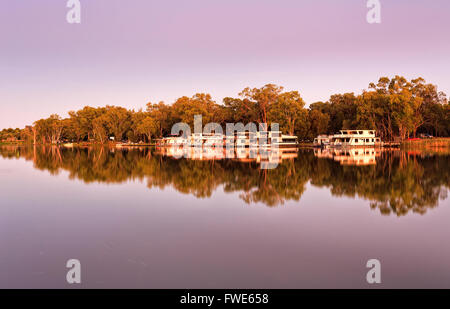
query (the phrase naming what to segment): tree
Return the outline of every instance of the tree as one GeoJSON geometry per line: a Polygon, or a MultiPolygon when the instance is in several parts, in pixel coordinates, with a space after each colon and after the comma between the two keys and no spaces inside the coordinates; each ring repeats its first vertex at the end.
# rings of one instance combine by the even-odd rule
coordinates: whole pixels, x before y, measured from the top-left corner
{"type": "Polygon", "coordinates": [[[76,124],[72,118],[66,118],[61,120],[62,126],[62,131],[61,135],[63,139],[71,141],[78,140],[78,136],[76,132],[76,124]]]}
{"type": "MultiPolygon", "coordinates": [[[[166,136],[170,134],[172,126],[178,122],[184,122],[193,127],[194,115],[202,115],[203,123],[214,122],[224,125],[229,122],[236,123],[240,122],[245,124],[258,122],[270,125],[272,121],[279,123],[282,131],[296,135],[303,139],[312,139],[318,134],[333,134],[342,129],[375,129],[382,140],[391,140],[398,137],[405,138],[421,133],[432,133],[436,136],[448,136],[450,132],[449,105],[447,97],[443,92],[439,92],[437,86],[426,82],[420,77],[409,80],[401,76],[392,77],[380,77],[376,83],[372,83],[359,95],[348,93],[330,95],[329,101],[312,103],[308,109],[303,108],[305,104],[298,91],[283,92],[283,87],[272,84],[268,84],[260,88],[246,88],[239,93],[239,98],[225,97],[222,104],[217,104],[208,93],[198,93],[191,97],[184,96],[179,98],[171,105],[160,102],[156,104],[147,103],[146,110],[131,111],[119,106],[94,107],[86,106],[77,111],[70,111],[68,118],[62,119],[57,115],[52,115],[48,118],[38,120],[28,130],[12,129],[5,129],[0,132],[0,140],[32,140],[36,143],[58,143],[62,140],[105,142],[111,135],[118,141],[126,139],[136,143],[149,138],[148,133],[141,133],[140,127],[145,118],[150,117],[157,127],[157,132],[153,132],[152,136],[166,136]]],[[[150,127],[150,120],[146,120],[146,125],[150,127]]]]}
{"type": "Polygon", "coordinates": [[[95,108],[86,106],[82,109],[77,111],[70,111],[69,115],[73,122],[73,126],[74,132],[77,137],[77,141],[80,141],[86,139],[89,141],[93,137],[94,133],[93,123],[94,119],[95,119],[105,112],[105,108],[95,108]]]}
{"type": "Polygon", "coordinates": [[[413,95],[412,86],[404,77],[396,76],[389,82],[389,90],[390,106],[392,113],[393,120],[398,128],[400,137],[404,140],[408,137],[410,132],[414,131],[415,118],[414,120],[415,111],[420,105],[422,101],[422,98],[413,95]]]}
{"type": "Polygon", "coordinates": [[[414,136],[419,128],[422,126],[424,131],[431,131],[428,133],[434,133],[436,136],[446,134],[445,125],[445,106],[447,102],[446,94],[437,90],[437,86],[430,84],[417,83],[414,90],[417,95],[423,98],[421,106],[416,111],[414,131],[414,136]]]}
{"type": "Polygon", "coordinates": [[[114,135],[116,141],[121,141],[125,132],[131,128],[131,118],[130,114],[128,110],[122,107],[110,106],[106,106],[106,110],[103,118],[110,133],[114,135]]]}
{"type": "Polygon", "coordinates": [[[329,121],[330,119],[329,115],[321,112],[321,111],[313,109],[309,111],[308,117],[310,125],[310,138],[313,138],[321,134],[322,134],[326,133],[329,125],[329,121]]]}
{"type": "Polygon", "coordinates": [[[355,129],[357,126],[357,97],[352,93],[345,93],[343,94],[336,94],[331,96],[329,100],[330,110],[330,125],[329,132],[334,133],[342,129],[355,129]]]}
{"type": "Polygon", "coordinates": [[[108,120],[107,120],[105,115],[101,115],[96,118],[92,121],[93,135],[95,140],[101,143],[105,143],[108,139],[108,120]]]}
{"type": "Polygon", "coordinates": [[[40,119],[34,123],[36,130],[37,134],[41,139],[43,143],[50,143],[55,144],[59,142],[63,128],[63,124],[60,117],[56,114],[52,114],[49,118],[45,119],[40,119]]]}
{"type": "Polygon", "coordinates": [[[280,124],[280,128],[282,131],[286,131],[293,136],[296,125],[299,121],[306,120],[304,116],[304,108],[303,108],[305,104],[299,93],[296,91],[292,91],[290,92],[285,92],[280,94],[277,99],[276,102],[271,105],[269,112],[269,116],[270,122],[275,122],[280,124]]]}
{"type": "Polygon", "coordinates": [[[364,91],[357,99],[357,116],[356,120],[358,128],[375,129],[383,140],[391,140],[394,134],[393,133],[392,116],[389,101],[389,96],[377,91],[364,91]]]}
{"type": "Polygon", "coordinates": [[[230,97],[224,97],[223,101],[226,112],[226,117],[227,122],[232,123],[236,123],[241,122],[247,124],[253,122],[257,122],[259,119],[259,115],[257,110],[256,103],[247,99],[234,98],[230,97]]]}
{"type": "Polygon", "coordinates": [[[243,102],[251,106],[255,107],[259,117],[259,121],[262,123],[268,123],[268,113],[271,106],[273,104],[277,101],[279,95],[284,88],[273,84],[268,84],[260,88],[245,88],[239,95],[244,98],[243,102]]]}
{"type": "Polygon", "coordinates": [[[190,98],[185,96],[178,99],[176,101],[172,106],[173,118],[174,122],[182,122],[188,124],[193,130],[194,118],[195,115],[202,115],[202,119],[203,123],[208,123],[213,121],[214,117],[214,112],[216,103],[212,100],[211,95],[202,93],[198,93],[190,98]]]}
{"type": "Polygon", "coordinates": [[[172,124],[176,122],[173,121],[173,115],[172,108],[161,101],[157,104],[147,103],[147,112],[154,118],[158,125],[159,129],[159,136],[162,137],[166,134],[170,134],[172,124]]]}
{"type": "Polygon", "coordinates": [[[404,139],[411,135],[415,136],[419,129],[435,128],[440,127],[437,114],[440,108],[435,106],[443,105],[446,100],[446,96],[441,92],[437,92],[437,87],[430,84],[426,84],[424,79],[420,77],[409,81],[399,75],[391,79],[384,77],[380,78],[377,84],[371,83],[369,86],[369,91],[364,91],[357,99],[357,119],[358,127],[365,128],[376,128],[383,139],[390,139],[399,136],[404,139]]]}
{"type": "Polygon", "coordinates": [[[138,128],[147,115],[148,114],[140,110],[136,112],[133,109],[130,113],[131,117],[131,122],[130,129],[127,134],[128,140],[132,141],[133,142],[137,142],[141,139],[140,138],[141,133],[138,128]]]}
{"type": "Polygon", "coordinates": [[[152,136],[155,136],[158,132],[159,127],[157,121],[151,116],[146,116],[140,123],[137,128],[137,129],[140,134],[144,134],[147,138],[148,142],[150,142],[152,138],[152,136]]]}

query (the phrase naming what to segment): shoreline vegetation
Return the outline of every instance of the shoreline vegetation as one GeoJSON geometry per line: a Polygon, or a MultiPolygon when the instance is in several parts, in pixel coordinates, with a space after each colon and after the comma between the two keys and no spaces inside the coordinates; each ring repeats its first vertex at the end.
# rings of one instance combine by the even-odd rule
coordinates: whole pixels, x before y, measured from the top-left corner
{"type": "Polygon", "coordinates": [[[171,104],[159,103],[147,103],[145,110],[131,110],[118,106],[93,107],[87,106],[77,111],[70,111],[67,119],[55,114],[45,119],[40,119],[22,129],[3,129],[0,133],[0,143],[15,143],[56,144],[69,143],[87,145],[110,145],[125,144],[138,146],[155,144],[155,139],[170,136],[172,126],[176,123],[183,122],[193,128],[194,115],[202,115],[203,124],[214,122],[219,124],[224,128],[226,123],[278,123],[281,131],[298,137],[301,146],[311,145],[314,138],[321,134],[333,134],[343,129],[347,130],[366,129],[375,130],[382,141],[393,142],[400,142],[407,147],[442,145],[448,148],[450,132],[450,104],[445,93],[439,91],[436,85],[426,83],[421,77],[409,81],[400,75],[393,78],[381,77],[377,83],[372,83],[357,96],[353,93],[333,94],[327,102],[314,102],[305,109],[305,103],[298,91],[284,91],[283,87],[272,84],[268,84],[260,88],[245,88],[235,97],[225,97],[222,104],[216,103],[208,93],[198,93],[191,97],[183,96],[171,104]],[[445,138],[438,141],[434,138],[427,140],[407,140],[423,135],[445,138]]]}
{"type": "MultiPolygon", "coordinates": [[[[437,137],[439,138],[424,139],[420,139],[406,140],[401,142],[401,148],[406,149],[433,149],[446,148],[450,149],[450,137],[437,137]]],[[[105,143],[91,142],[84,142],[62,143],[58,144],[59,146],[74,147],[95,147],[95,146],[116,148],[119,147],[154,147],[158,145],[155,143],[121,143],[110,141],[105,143]]],[[[30,144],[23,140],[19,140],[15,141],[0,141],[0,145],[23,145],[30,144]]],[[[300,142],[297,147],[302,148],[311,148],[315,145],[311,142],[300,142]]],[[[38,143],[36,145],[50,145],[52,144],[38,143]]]]}
{"type": "Polygon", "coordinates": [[[446,137],[448,138],[439,138],[423,139],[419,139],[407,140],[402,143],[402,148],[407,149],[432,149],[449,148],[450,150],[450,138],[446,137]]]}

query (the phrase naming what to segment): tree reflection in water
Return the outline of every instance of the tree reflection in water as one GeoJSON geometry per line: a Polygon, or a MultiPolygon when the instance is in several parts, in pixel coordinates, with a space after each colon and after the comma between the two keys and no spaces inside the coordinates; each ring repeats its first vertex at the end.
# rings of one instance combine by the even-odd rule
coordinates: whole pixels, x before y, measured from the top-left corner
{"type": "Polygon", "coordinates": [[[278,162],[277,168],[269,170],[261,169],[257,160],[251,160],[237,156],[233,159],[218,158],[214,156],[206,158],[178,159],[163,151],[143,147],[139,148],[122,149],[99,147],[64,148],[53,146],[0,146],[0,155],[4,158],[22,158],[33,161],[35,168],[48,171],[53,175],[57,175],[61,169],[68,171],[71,179],[80,179],[86,183],[98,182],[105,183],[120,183],[130,180],[146,181],[149,188],[163,188],[170,186],[182,193],[193,195],[198,198],[210,197],[221,185],[225,192],[238,192],[241,199],[246,203],[262,203],[268,206],[276,206],[288,201],[299,201],[309,181],[313,186],[329,189],[334,196],[359,197],[368,200],[372,209],[378,209],[382,215],[394,214],[400,216],[412,213],[426,214],[427,209],[437,207],[440,200],[446,199],[450,181],[448,172],[450,159],[448,152],[430,154],[417,152],[413,153],[397,150],[369,152],[367,154],[358,149],[358,153],[326,152],[307,150],[300,150],[297,155],[287,152],[278,162]]]}

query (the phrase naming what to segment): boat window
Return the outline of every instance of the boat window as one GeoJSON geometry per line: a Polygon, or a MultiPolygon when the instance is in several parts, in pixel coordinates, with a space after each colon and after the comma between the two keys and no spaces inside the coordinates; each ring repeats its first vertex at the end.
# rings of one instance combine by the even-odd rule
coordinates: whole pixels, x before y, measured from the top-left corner
{"type": "Polygon", "coordinates": [[[358,139],[355,139],[355,143],[358,143],[359,142],[358,139]]]}
{"type": "Polygon", "coordinates": [[[366,142],[369,142],[369,139],[366,139],[366,142]]]}
{"type": "Polygon", "coordinates": [[[363,132],[364,131],[359,131],[359,135],[360,133],[362,136],[363,132]]]}

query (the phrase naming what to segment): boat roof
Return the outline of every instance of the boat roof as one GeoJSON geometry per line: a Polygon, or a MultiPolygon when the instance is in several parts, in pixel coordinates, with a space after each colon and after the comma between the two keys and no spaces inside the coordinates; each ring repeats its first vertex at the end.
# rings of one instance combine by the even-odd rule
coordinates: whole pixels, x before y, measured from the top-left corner
{"type": "Polygon", "coordinates": [[[361,131],[364,135],[364,133],[371,132],[375,133],[376,130],[370,129],[349,129],[345,130],[340,130],[340,133],[343,134],[361,134],[361,131]]]}

